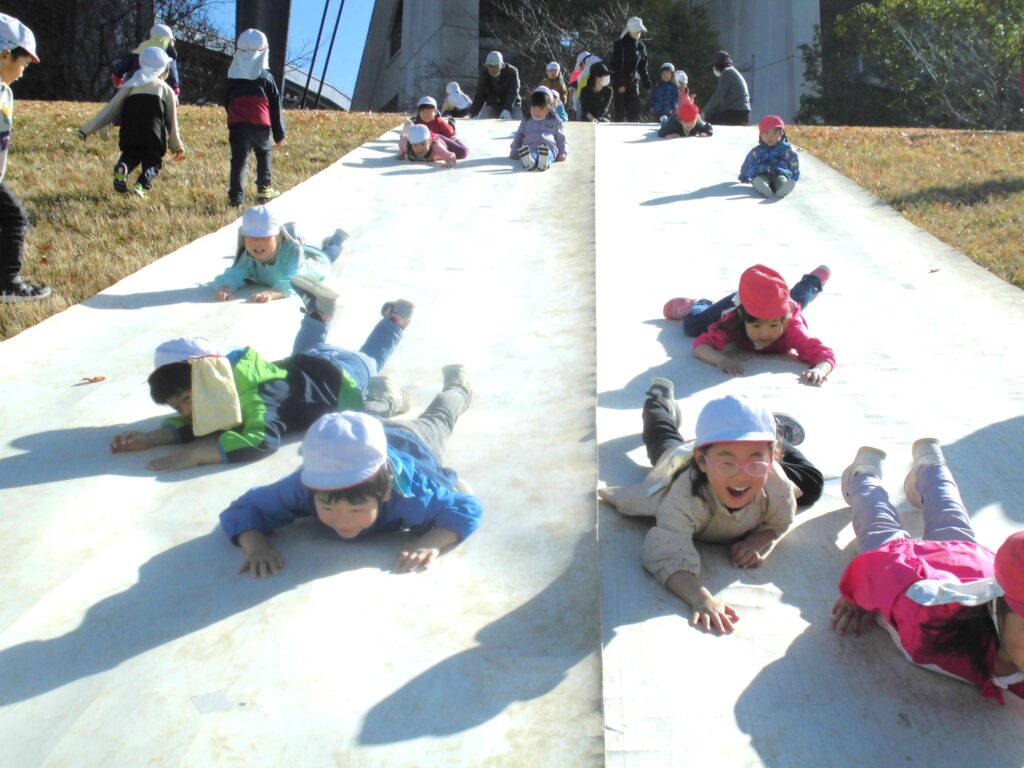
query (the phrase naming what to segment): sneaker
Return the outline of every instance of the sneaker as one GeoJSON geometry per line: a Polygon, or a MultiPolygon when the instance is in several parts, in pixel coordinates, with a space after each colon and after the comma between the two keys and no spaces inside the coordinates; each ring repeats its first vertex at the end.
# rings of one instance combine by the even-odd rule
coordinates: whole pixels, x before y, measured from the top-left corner
{"type": "Polygon", "coordinates": [[[665,401],[668,405],[672,413],[674,425],[678,428],[681,424],[681,411],[674,397],[674,385],[672,381],[668,379],[660,377],[653,377],[649,388],[646,395],[659,398],[665,401]]]}
{"type": "Polygon", "coordinates": [[[147,189],[139,182],[136,182],[131,189],[131,193],[136,196],[142,199],[146,198],[148,193],[147,189]]]}
{"type": "Polygon", "coordinates": [[[532,157],[529,147],[522,145],[518,151],[518,156],[523,166],[527,170],[534,170],[536,167],[536,163],[532,157]]]}
{"type": "Polygon", "coordinates": [[[240,207],[244,205],[244,198],[229,198],[228,203],[230,207],[235,208],[240,207]]]}
{"type": "Polygon", "coordinates": [[[790,446],[794,447],[799,445],[805,440],[805,431],[800,423],[793,417],[785,413],[777,412],[773,414],[776,426],[776,436],[790,446]]]}
{"type": "Polygon", "coordinates": [[[774,197],[774,193],[767,179],[761,176],[754,177],[751,183],[756,192],[763,197],[774,197]]]}
{"type": "Polygon", "coordinates": [[[822,287],[827,283],[831,275],[831,271],[829,267],[825,265],[820,265],[809,273],[809,274],[818,278],[822,287]]]}
{"type": "Polygon", "coordinates": [[[537,171],[546,171],[550,165],[550,149],[546,144],[542,144],[538,149],[538,158],[536,164],[537,171]]]}
{"type": "Polygon", "coordinates": [[[919,509],[923,509],[923,500],[916,487],[917,474],[921,466],[930,465],[942,466],[946,464],[938,440],[931,438],[922,438],[915,441],[912,447],[913,465],[904,482],[904,492],[908,502],[913,506],[919,509]]]}
{"type": "Polygon", "coordinates": [[[52,292],[49,286],[43,285],[38,285],[27,283],[19,278],[15,278],[15,280],[9,284],[0,287],[0,303],[11,303],[40,300],[50,297],[52,292]]]}
{"type": "Polygon", "coordinates": [[[388,376],[377,376],[369,378],[367,400],[380,400],[386,402],[389,406],[388,410],[391,416],[396,416],[408,412],[411,406],[409,394],[400,389],[388,376]]]}
{"type": "Polygon", "coordinates": [[[113,187],[116,192],[124,194],[128,192],[127,179],[128,170],[126,164],[120,162],[115,166],[113,180],[113,187]]]}
{"type": "Polygon", "coordinates": [[[460,364],[450,364],[442,367],[443,383],[443,391],[456,387],[462,388],[469,396],[472,400],[473,389],[469,381],[467,372],[464,366],[460,364]]]}
{"type": "Polygon", "coordinates": [[[796,182],[781,174],[775,177],[774,192],[774,197],[780,199],[785,197],[795,189],[796,182]]]}
{"type": "Polygon", "coordinates": [[[326,238],[322,241],[322,249],[326,250],[332,246],[336,246],[340,251],[344,243],[349,237],[348,233],[344,230],[339,228],[331,235],[326,238]]]}
{"type": "Polygon", "coordinates": [[[850,502],[849,485],[853,478],[862,474],[870,474],[880,479],[882,475],[881,463],[887,455],[879,449],[863,445],[858,451],[854,461],[843,471],[841,481],[841,490],[846,502],[850,502]]]}
{"type": "Polygon", "coordinates": [[[290,283],[304,305],[304,312],[312,318],[324,322],[329,322],[335,313],[335,303],[339,294],[321,281],[305,276],[299,275],[291,279],[290,283]]]}
{"type": "Polygon", "coordinates": [[[381,310],[382,317],[393,319],[402,329],[406,328],[411,320],[415,306],[413,302],[403,299],[390,301],[383,304],[381,310]]]}
{"type": "Polygon", "coordinates": [[[254,199],[258,202],[264,202],[269,201],[280,196],[281,192],[275,189],[270,185],[266,185],[262,186],[257,186],[257,192],[254,199]]]}
{"type": "Polygon", "coordinates": [[[691,299],[679,297],[670,300],[663,306],[663,315],[667,320],[678,321],[683,319],[692,309],[696,301],[691,299]]]}

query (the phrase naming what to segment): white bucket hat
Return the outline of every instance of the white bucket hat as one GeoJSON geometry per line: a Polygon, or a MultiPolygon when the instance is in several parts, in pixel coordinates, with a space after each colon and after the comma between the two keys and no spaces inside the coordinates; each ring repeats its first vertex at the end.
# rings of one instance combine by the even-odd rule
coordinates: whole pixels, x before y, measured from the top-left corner
{"type": "Polygon", "coordinates": [[[628,19],[622,35],[640,33],[645,33],[649,30],[644,26],[640,17],[634,16],[628,19]]]}
{"type": "Polygon", "coordinates": [[[254,237],[269,237],[279,234],[281,227],[281,222],[272,209],[264,205],[257,205],[246,210],[243,216],[240,230],[243,236],[254,237]]]}
{"type": "Polygon", "coordinates": [[[142,85],[155,80],[166,71],[172,60],[162,48],[150,46],[144,49],[139,55],[139,69],[126,81],[122,84],[121,88],[130,88],[142,85]]]}
{"type": "Polygon", "coordinates": [[[228,71],[228,78],[235,79],[256,80],[268,65],[268,52],[269,44],[266,35],[258,29],[247,29],[238,36],[236,51],[228,71]]]}

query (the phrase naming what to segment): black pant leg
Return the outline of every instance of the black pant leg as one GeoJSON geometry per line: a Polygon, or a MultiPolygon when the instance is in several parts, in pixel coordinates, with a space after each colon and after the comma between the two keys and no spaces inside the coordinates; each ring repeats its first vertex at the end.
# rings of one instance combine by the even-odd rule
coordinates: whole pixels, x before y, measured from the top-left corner
{"type": "Polygon", "coordinates": [[[734,301],[736,294],[732,293],[698,313],[688,313],[683,320],[684,333],[688,336],[694,338],[707,331],[709,327],[720,319],[722,315],[734,308],[734,301]]]}
{"type": "Polygon", "coordinates": [[[633,83],[627,85],[626,96],[627,117],[630,122],[639,122],[642,106],[639,93],[639,83],[634,81],[633,83]]]}
{"type": "Polygon", "coordinates": [[[17,281],[24,263],[24,242],[29,222],[27,213],[19,200],[9,189],[6,182],[0,182],[0,283],[9,284],[17,281]]]}
{"type": "Polygon", "coordinates": [[[648,395],[645,401],[642,412],[643,426],[643,439],[647,452],[649,460],[653,466],[666,451],[671,450],[684,442],[683,438],[675,424],[671,407],[660,395],[648,395]]]}
{"type": "Polygon", "coordinates": [[[823,475],[798,449],[787,446],[779,463],[788,478],[802,491],[802,495],[797,500],[798,507],[806,508],[817,502],[822,495],[824,480],[823,475]]]}
{"type": "Polygon", "coordinates": [[[155,158],[146,158],[141,161],[141,170],[137,182],[141,184],[144,189],[148,190],[152,188],[153,182],[162,168],[162,158],[157,157],[155,158]]]}
{"type": "Polygon", "coordinates": [[[239,204],[244,200],[244,192],[243,188],[249,151],[251,146],[248,135],[245,130],[246,126],[237,125],[229,127],[229,142],[231,150],[229,185],[229,198],[232,203],[239,204]]]}

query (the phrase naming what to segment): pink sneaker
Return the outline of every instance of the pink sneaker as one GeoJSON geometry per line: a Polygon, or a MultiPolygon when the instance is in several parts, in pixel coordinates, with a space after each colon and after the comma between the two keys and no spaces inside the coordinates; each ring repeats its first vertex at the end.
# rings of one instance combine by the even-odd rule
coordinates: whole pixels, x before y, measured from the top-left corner
{"type": "Polygon", "coordinates": [[[820,265],[809,273],[819,278],[822,288],[827,283],[831,275],[831,271],[829,267],[825,265],[820,265]]]}
{"type": "Polygon", "coordinates": [[[665,319],[676,321],[681,320],[690,312],[696,301],[692,299],[678,297],[670,300],[663,306],[663,314],[665,319]]]}

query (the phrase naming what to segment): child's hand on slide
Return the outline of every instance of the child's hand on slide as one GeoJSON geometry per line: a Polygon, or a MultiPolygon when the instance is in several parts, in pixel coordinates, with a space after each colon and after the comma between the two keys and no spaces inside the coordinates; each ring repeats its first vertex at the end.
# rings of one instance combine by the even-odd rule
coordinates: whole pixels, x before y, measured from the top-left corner
{"type": "Polygon", "coordinates": [[[718,365],[719,370],[728,375],[741,375],[744,373],[744,369],[739,360],[729,355],[724,355],[718,365]]]}
{"type": "Polygon", "coordinates": [[[556,158],[556,162],[563,162],[567,160],[567,155],[563,153],[564,154],[559,154],[556,158]]]}
{"type": "Polygon", "coordinates": [[[215,301],[227,301],[232,299],[232,295],[231,290],[225,287],[221,287],[215,294],[215,301]]]}
{"type": "Polygon", "coordinates": [[[709,595],[702,601],[693,606],[693,614],[691,620],[691,626],[701,627],[706,631],[715,631],[719,634],[727,634],[733,632],[734,624],[739,618],[734,609],[723,601],[709,595]]]}
{"type": "Polygon", "coordinates": [[[859,636],[866,627],[870,627],[869,621],[872,614],[865,610],[841,597],[837,600],[832,609],[832,627],[840,636],[845,636],[848,630],[852,630],[853,636],[859,636]]]}
{"type": "Polygon", "coordinates": [[[283,558],[270,544],[265,544],[247,555],[246,559],[238,571],[239,575],[248,573],[252,578],[263,578],[275,575],[281,571],[286,564],[283,558]]]}
{"type": "Polygon", "coordinates": [[[398,570],[402,572],[410,572],[421,568],[425,570],[439,557],[441,551],[437,548],[427,547],[421,547],[413,550],[403,550],[399,555],[397,566],[398,570]]]}
{"type": "Polygon", "coordinates": [[[144,450],[149,447],[148,439],[145,433],[138,431],[128,431],[116,435],[112,441],[110,447],[112,453],[128,452],[144,450]]]}
{"type": "Polygon", "coordinates": [[[760,566],[764,563],[765,559],[760,553],[757,541],[751,541],[749,537],[734,543],[730,551],[730,559],[733,566],[743,568],[755,568],[760,566]]]}
{"type": "Polygon", "coordinates": [[[816,368],[810,368],[801,373],[800,377],[803,382],[809,384],[819,386],[826,381],[827,375],[816,368]]]}
{"type": "Polygon", "coordinates": [[[251,294],[250,301],[256,303],[266,303],[272,300],[273,296],[270,291],[263,291],[251,294]]]}

